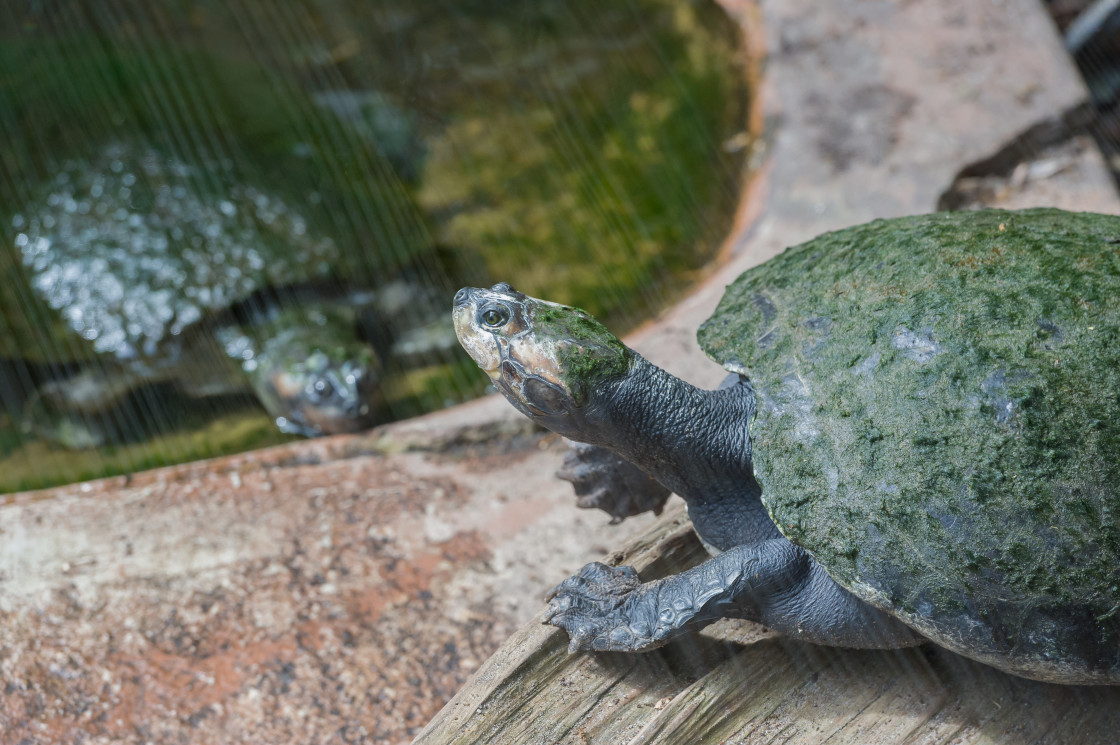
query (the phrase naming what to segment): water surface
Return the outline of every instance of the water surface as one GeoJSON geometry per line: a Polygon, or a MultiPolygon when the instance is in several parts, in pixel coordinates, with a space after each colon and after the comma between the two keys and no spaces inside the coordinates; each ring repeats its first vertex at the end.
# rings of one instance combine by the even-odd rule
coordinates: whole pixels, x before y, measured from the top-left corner
{"type": "Polygon", "coordinates": [[[0,7],[0,490],[27,488],[222,454],[290,439],[274,423],[228,359],[221,339],[264,333],[262,308],[282,307],[287,317],[317,317],[307,302],[360,306],[373,297],[375,311],[355,314],[353,333],[375,345],[393,339],[383,361],[375,422],[390,421],[464,400],[482,392],[486,381],[454,344],[440,301],[462,285],[508,281],[524,291],[584,307],[623,332],[665,307],[705,268],[729,228],[741,173],[745,98],[734,26],[714,3],[643,0],[631,2],[412,1],[97,3],[59,1],[0,7]],[[50,385],[78,386],[90,389],[88,410],[43,411],[50,385]],[[159,163],[155,177],[143,163],[159,163]]]}

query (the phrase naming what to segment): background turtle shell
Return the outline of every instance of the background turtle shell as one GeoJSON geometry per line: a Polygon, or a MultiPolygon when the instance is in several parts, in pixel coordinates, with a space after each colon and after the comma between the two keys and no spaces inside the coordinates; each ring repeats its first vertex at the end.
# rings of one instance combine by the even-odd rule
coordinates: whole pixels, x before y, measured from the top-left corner
{"type": "Polygon", "coordinates": [[[745,273],[732,286],[698,335],[703,348],[720,363],[745,366],[758,393],[759,409],[751,428],[755,467],[770,514],[787,538],[809,550],[836,580],[870,603],[894,613],[939,643],[1012,672],[1066,682],[1120,682],[1120,218],[1049,210],[948,213],[875,222],[819,237],[745,273]]]}
{"type": "Polygon", "coordinates": [[[38,197],[12,219],[16,244],[33,288],[96,353],[109,353],[125,359],[165,357],[184,329],[250,296],[255,291],[332,278],[332,269],[343,253],[332,239],[315,234],[304,217],[276,196],[231,180],[228,166],[218,163],[191,166],[154,148],[114,142],[89,160],[65,160],[38,197]]]}

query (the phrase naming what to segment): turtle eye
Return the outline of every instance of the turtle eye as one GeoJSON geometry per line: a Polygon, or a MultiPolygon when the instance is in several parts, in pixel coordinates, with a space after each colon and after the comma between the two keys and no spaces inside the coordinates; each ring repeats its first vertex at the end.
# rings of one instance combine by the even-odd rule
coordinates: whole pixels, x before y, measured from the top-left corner
{"type": "Polygon", "coordinates": [[[318,378],[311,386],[310,392],[313,398],[317,401],[321,401],[334,395],[335,391],[334,385],[327,378],[318,378]]]}
{"type": "Polygon", "coordinates": [[[504,306],[498,305],[493,305],[483,308],[480,312],[479,317],[482,324],[489,328],[499,328],[504,325],[509,321],[510,315],[509,311],[504,306]]]}

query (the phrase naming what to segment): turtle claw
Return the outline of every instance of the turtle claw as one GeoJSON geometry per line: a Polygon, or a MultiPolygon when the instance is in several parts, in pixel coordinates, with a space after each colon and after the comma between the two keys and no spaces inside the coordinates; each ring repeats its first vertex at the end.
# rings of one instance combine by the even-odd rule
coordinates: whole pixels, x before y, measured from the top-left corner
{"type": "Polygon", "coordinates": [[[583,628],[571,635],[567,651],[568,654],[573,654],[587,648],[589,639],[593,642],[591,629],[583,628]]]}
{"type": "Polygon", "coordinates": [[[567,611],[571,604],[571,599],[567,596],[563,596],[558,598],[550,598],[548,609],[542,623],[548,624],[557,618],[567,611]]]}
{"type": "Polygon", "coordinates": [[[607,449],[573,441],[556,476],[571,483],[577,497],[577,505],[582,508],[598,508],[612,516],[612,523],[617,523],[628,517],[650,510],[659,515],[670,494],[668,490],[636,466],[607,449]]]}
{"type": "Polygon", "coordinates": [[[570,634],[569,653],[583,650],[604,651],[635,651],[659,645],[659,641],[654,636],[654,625],[646,617],[652,609],[656,615],[655,596],[651,597],[634,569],[628,566],[613,567],[597,562],[585,566],[575,575],[563,581],[548,594],[549,606],[543,622],[563,629],[570,634]]]}

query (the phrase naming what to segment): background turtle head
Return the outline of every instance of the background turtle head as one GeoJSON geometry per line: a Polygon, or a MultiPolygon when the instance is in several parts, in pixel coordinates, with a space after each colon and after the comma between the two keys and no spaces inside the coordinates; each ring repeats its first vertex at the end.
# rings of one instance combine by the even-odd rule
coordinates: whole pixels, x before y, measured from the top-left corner
{"type": "Polygon", "coordinates": [[[270,327],[288,326],[263,340],[253,358],[243,361],[257,395],[282,430],[295,434],[314,436],[358,431],[372,424],[380,397],[381,360],[375,349],[354,334],[352,317],[335,318],[333,313],[321,310],[309,311],[305,308],[285,312],[308,316],[299,323],[284,324],[282,317],[270,327]]]}
{"type": "Polygon", "coordinates": [[[464,288],[455,295],[453,314],[457,337],[468,353],[516,408],[556,432],[579,439],[583,412],[601,384],[626,375],[635,354],[590,315],[579,309],[533,298],[513,290],[508,284],[500,283],[489,289],[464,288]]]}

